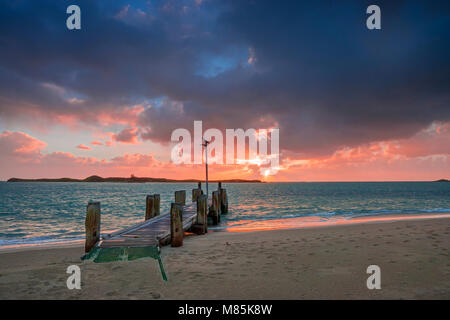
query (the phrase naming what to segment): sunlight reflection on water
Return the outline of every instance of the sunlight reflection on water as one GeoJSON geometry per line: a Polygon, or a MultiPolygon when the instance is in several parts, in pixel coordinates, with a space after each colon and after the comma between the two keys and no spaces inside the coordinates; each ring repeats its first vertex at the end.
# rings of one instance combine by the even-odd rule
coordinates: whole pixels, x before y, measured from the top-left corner
{"type": "MultiPolygon", "coordinates": [[[[416,182],[382,182],[378,183],[304,183],[224,184],[228,194],[230,212],[222,217],[222,224],[215,229],[242,230],[246,228],[272,229],[311,226],[315,224],[323,225],[335,221],[346,221],[350,218],[370,216],[399,215],[418,213],[427,214],[450,213],[450,183],[416,182]]],[[[0,182],[0,246],[36,244],[81,240],[84,236],[84,222],[87,201],[92,200],[101,201],[102,223],[102,233],[108,233],[134,224],[143,220],[145,209],[145,195],[159,193],[161,197],[161,213],[168,212],[176,190],[187,190],[187,201],[191,199],[191,189],[197,186],[193,183],[146,183],[142,184],[112,183],[10,183],[0,182]]],[[[217,188],[217,184],[211,184],[210,191],[217,188]]]]}

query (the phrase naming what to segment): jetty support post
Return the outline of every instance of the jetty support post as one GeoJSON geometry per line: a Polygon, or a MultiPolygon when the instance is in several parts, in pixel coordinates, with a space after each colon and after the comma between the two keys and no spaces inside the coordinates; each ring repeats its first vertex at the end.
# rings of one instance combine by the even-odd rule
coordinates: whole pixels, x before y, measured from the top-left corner
{"type": "Polygon", "coordinates": [[[202,195],[202,191],[201,188],[196,188],[198,189],[192,189],[192,202],[197,202],[198,196],[201,195],[202,195]]]}
{"type": "Polygon", "coordinates": [[[209,215],[211,216],[213,225],[217,225],[220,221],[220,212],[219,199],[219,195],[218,191],[213,191],[212,194],[212,203],[209,209],[209,215]]]}
{"type": "Polygon", "coordinates": [[[183,239],[184,233],[182,221],[182,213],[183,209],[180,203],[171,203],[170,220],[171,234],[170,232],[171,246],[174,247],[179,247],[183,245],[183,239]]]}
{"type": "Polygon", "coordinates": [[[100,239],[100,226],[101,220],[100,202],[89,201],[87,206],[87,210],[85,224],[86,233],[85,248],[85,252],[88,253],[95,245],[100,239]]]}
{"type": "Polygon", "coordinates": [[[147,195],[146,198],[146,205],[145,220],[148,220],[156,216],[155,213],[154,198],[155,197],[151,195],[147,195]]]}
{"type": "MultiPolygon", "coordinates": [[[[218,185],[218,191],[217,189],[218,195],[218,199],[219,203],[218,204],[218,208],[221,209],[221,201],[222,197],[221,196],[222,184],[219,180],[218,185]]],[[[222,212],[218,213],[221,214],[221,213],[222,212]]]]}
{"type": "Polygon", "coordinates": [[[228,201],[226,189],[222,188],[222,185],[220,181],[218,187],[218,188],[220,200],[220,208],[221,214],[225,214],[228,213],[228,201]]]}
{"type": "Polygon", "coordinates": [[[154,201],[153,203],[154,207],[154,216],[156,216],[160,215],[160,194],[155,194],[153,195],[154,201]]]}
{"type": "Polygon", "coordinates": [[[186,202],[186,191],[184,190],[180,190],[182,191],[175,191],[175,203],[181,204],[181,206],[185,206],[186,202]]]}
{"type": "Polygon", "coordinates": [[[197,217],[196,222],[197,223],[192,226],[191,231],[199,235],[207,233],[207,199],[206,195],[199,195],[197,199],[197,217]]]}

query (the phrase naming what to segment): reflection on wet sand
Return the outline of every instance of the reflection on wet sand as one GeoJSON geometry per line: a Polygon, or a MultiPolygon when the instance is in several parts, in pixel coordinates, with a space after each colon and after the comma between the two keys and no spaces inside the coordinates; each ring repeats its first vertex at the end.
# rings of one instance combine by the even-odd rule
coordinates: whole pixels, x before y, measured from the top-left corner
{"type": "Polygon", "coordinates": [[[415,215],[410,215],[375,216],[351,218],[347,217],[334,217],[330,218],[316,217],[302,217],[283,219],[277,219],[256,221],[252,220],[242,220],[238,222],[232,223],[226,228],[222,230],[230,232],[241,232],[258,231],[284,229],[290,229],[316,227],[339,225],[346,225],[367,223],[376,222],[389,222],[409,220],[431,219],[440,218],[450,218],[450,214],[428,215],[419,214],[415,215]]]}

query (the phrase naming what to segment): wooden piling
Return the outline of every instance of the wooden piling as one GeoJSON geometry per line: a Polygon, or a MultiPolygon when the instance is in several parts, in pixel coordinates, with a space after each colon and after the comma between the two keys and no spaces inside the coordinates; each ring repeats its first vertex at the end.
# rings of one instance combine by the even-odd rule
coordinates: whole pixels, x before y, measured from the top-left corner
{"type": "Polygon", "coordinates": [[[197,199],[197,223],[192,226],[191,230],[192,232],[200,235],[203,234],[207,233],[207,199],[206,195],[200,195],[197,199]]]}
{"type": "Polygon", "coordinates": [[[175,203],[181,204],[183,207],[186,203],[186,191],[184,190],[180,190],[182,191],[175,191],[175,203]]]}
{"type": "Polygon", "coordinates": [[[207,209],[208,211],[207,202],[207,196],[202,194],[203,195],[200,195],[197,201],[197,217],[199,222],[197,223],[202,224],[203,224],[204,228],[204,233],[207,233],[207,226],[208,222],[207,217],[207,209]],[[200,211],[200,217],[198,216],[199,214],[200,211]],[[200,203],[200,207],[199,209],[199,205],[200,203]]]}
{"type": "Polygon", "coordinates": [[[219,195],[218,191],[213,191],[212,196],[212,203],[210,208],[209,209],[209,214],[212,219],[212,221],[213,225],[217,225],[220,221],[220,212],[219,199],[219,195]]]}
{"type": "Polygon", "coordinates": [[[178,203],[172,203],[171,206],[170,216],[171,236],[171,246],[174,247],[179,247],[183,245],[183,235],[184,235],[182,219],[182,205],[178,203]]]}
{"type": "Polygon", "coordinates": [[[85,253],[89,252],[100,239],[100,227],[101,219],[100,202],[94,202],[90,201],[87,206],[87,210],[85,224],[86,233],[85,248],[85,253]]]}
{"type": "Polygon", "coordinates": [[[198,182],[198,189],[201,189],[201,182],[198,182]]]}
{"type": "Polygon", "coordinates": [[[198,188],[196,189],[192,189],[192,202],[196,202],[198,198],[198,196],[202,194],[202,190],[198,188]]]}
{"type": "Polygon", "coordinates": [[[227,190],[222,188],[222,184],[223,183],[219,182],[218,183],[219,200],[220,214],[224,214],[228,212],[228,200],[226,191],[227,190]]]}
{"type": "Polygon", "coordinates": [[[214,205],[216,209],[217,213],[218,211],[219,223],[221,219],[220,218],[221,214],[220,205],[220,198],[219,194],[220,195],[218,191],[217,190],[215,196],[213,196],[213,201],[215,202],[214,205]]]}
{"type": "Polygon", "coordinates": [[[160,194],[155,194],[153,195],[154,201],[153,203],[154,207],[154,216],[159,216],[160,214],[160,194]]]}
{"type": "Polygon", "coordinates": [[[146,200],[146,205],[145,220],[147,220],[152,218],[157,215],[155,215],[154,196],[150,195],[147,195],[146,200]]]}
{"type": "Polygon", "coordinates": [[[226,189],[220,189],[220,194],[221,202],[220,200],[221,208],[221,214],[225,214],[228,213],[228,201],[226,189]]]}

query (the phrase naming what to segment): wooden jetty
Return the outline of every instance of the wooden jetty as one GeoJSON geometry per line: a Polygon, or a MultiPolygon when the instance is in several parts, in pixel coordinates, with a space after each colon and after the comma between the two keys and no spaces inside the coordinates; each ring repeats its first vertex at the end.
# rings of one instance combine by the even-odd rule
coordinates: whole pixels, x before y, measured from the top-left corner
{"type": "Polygon", "coordinates": [[[143,215],[144,221],[125,229],[100,237],[100,202],[89,202],[87,207],[86,222],[86,235],[85,252],[89,252],[94,247],[104,248],[160,246],[170,244],[176,247],[182,245],[183,241],[184,232],[192,232],[198,234],[207,234],[208,216],[214,225],[220,222],[220,215],[228,212],[228,200],[226,190],[222,188],[221,184],[219,181],[218,190],[213,192],[212,198],[208,201],[201,188],[201,183],[198,183],[198,188],[192,190],[192,203],[186,204],[186,190],[175,191],[175,201],[171,205],[170,212],[160,215],[160,194],[150,195],[146,196],[146,209],[143,215]]]}

